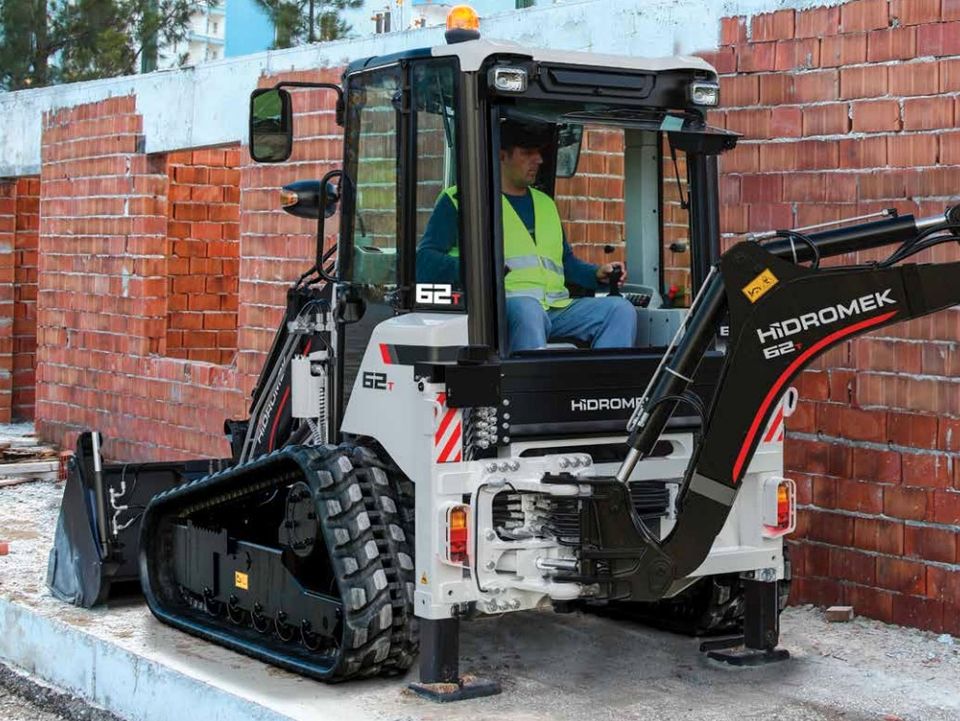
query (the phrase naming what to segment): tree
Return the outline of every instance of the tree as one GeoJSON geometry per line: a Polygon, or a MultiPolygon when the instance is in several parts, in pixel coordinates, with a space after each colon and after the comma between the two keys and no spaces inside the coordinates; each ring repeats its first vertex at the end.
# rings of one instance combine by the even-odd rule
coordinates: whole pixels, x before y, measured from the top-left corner
{"type": "Polygon", "coordinates": [[[135,73],[144,55],[155,55],[157,46],[175,42],[186,36],[191,15],[205,0],[0,0],[0,86],[10,90],[135,73]]]}
{"type": "Polygon", "coordinates": [[[275,28],[275,37],[274,48],[287,48],[306,43],[339,39],[347,36],[352,27],[339,16],[343,10],[363,7],[363,0],[255,0],[268,13],[275,28]]]}

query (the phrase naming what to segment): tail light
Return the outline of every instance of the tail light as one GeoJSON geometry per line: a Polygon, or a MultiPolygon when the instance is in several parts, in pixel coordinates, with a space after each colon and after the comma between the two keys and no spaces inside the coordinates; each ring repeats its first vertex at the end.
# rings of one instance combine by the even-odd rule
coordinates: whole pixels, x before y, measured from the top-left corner
{"type": "Polygon", "coordinates": [[[793,480],[783,478],[770,478],[765,481],[763,488],[762,510],[763,534],[768,537],[774,538],[786,535],[795,530],[796,524],[796,486],[793,480]]]}
{"type": "Polygon", "coordinates": [[[465,505],[453,505],[447,511],[447,559],[449,563],[465,567],[469,566],[468,541],[468,535],[469,507],[465,505]]]}

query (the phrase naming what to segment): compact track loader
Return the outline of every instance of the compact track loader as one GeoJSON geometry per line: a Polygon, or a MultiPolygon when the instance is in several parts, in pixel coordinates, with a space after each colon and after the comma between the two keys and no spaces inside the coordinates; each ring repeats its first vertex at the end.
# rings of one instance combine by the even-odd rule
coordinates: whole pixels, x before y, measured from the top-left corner
{"type": "Polygon", "coordinates": [[[721,255],[717,158],[739,138],[705,123],[706,111],[720,102],[717,75],[697,58],[648,59],[532,49],[478,39],[470,28],[453,28],[450,44],[353,62],[339,84],[284,83],[252,93],[250,150],[255,161],[283,162],[294,147],[294,107],[302,93],[332,92],[344,133],[343,167],[318,181],[300,181],[283,189],[284,210],[317,222],[317,261],[288,292],[288,307],[253,397],[249,420],[227,422],[233,458],[187,464],[101,465],[97,434],[81,435],[49,568],[53,592],[83,606],[104,600],[111,584],[139,579],[152,612],[166,624],[324,682],[405,672],[420,652],[420,692],[443,700],[496,692],[495,682],[462,681],[457,663],[460,621],[532,609],[585,610],[645,620],[697,635],[731,631],[735,637],[703,643],[714,657],[743,665],[781,659],[778,619],[790,574],[782,539],[795,525],[795,486],[783,473],[783,423],[797,403],[790,383],[815,357],[856,335],[945,308],[960,301],[959,264],[917,265],[901,261],[940,242],[956,242],[957,212],[922,220],[890,213],[841,227],[775,231],[740,242],[721,255]],[[499,151],[501,123],[508,120],[546,127],[552,139],[543,152],[536,187],[556,199],[576,252],[587,239],[625,262],[629,281],[602,289],[570,288],[573,295],[621,295],[633,304],[639,327],[633,346],[602,350],[555,338],[544,349],[507,354],[499,151]],[[458,191],[457,273],[443,280],[424,272],[419,244],[438,196],[455,185],[458,191]],[[897,248],[883,261],[824,267],[821,260],[887,245],[897,248]],[[324,222],[339,207],[339,242],[324,252],[324,222]]]}

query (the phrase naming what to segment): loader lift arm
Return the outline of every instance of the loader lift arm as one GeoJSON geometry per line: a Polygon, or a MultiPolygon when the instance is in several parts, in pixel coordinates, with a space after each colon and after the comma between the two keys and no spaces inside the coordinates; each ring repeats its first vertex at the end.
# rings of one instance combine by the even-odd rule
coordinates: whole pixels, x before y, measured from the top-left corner
{"type": "Polygon", "coordinates": [[[940,217],[918,220],[909,215],[808,236],[792,231],[778,231],[779,238],[767,243],[741,242],[724,254],[706,281],[688,316],[683,336],[656,373],[631,422],[630,450],[615,479],[594,478],[592,496],[582,512],[581,569],[575,580],[600,583],[611,600],[652,601],[662,597],[673,582],[690,574],[702,563],[724,525],[765,427],[790,383],[811,362],[841,342],[882,327],[920,317],[960,303],[960,262],[937,264],[898,264],[905,258],[942,242],[957,242],[960,205],[940,217]],[[702,354],[713,342],[727,314],[729,318],[729,346],[717,390],[703,424],[703,436],[688,466],[677,504],[677,523],[663,540],[653,537],[633,513],[626,481],[637,462],[651,452],[678,403],[686,400],[702,354]],[[820,269],[818,259],[895,243],[901,246],[884,262],[820,269]],[[814,261],[810,268],[798,264],[805,260],[814,261]]]}

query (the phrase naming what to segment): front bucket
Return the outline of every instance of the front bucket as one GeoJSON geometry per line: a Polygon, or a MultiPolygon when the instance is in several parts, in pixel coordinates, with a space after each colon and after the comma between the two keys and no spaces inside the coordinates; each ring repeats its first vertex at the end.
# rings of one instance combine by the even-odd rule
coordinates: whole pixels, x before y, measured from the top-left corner
{"type": "Polygon", "coordinates": [[[89,608],[124,593],[139,594],[138,543],[142,511],[153,496],[169,488],[205,475],[229,465],[227,460],[203,460],[167,463],[135,463],[104,465],[101,474],[107,543],[105,549],[99,538],[95,482],[93,433],[85,432],[78,437],[76,452],[70,463],[53,545],[48,559],[47,584],[54,596],[73,605],[89,608]]]}

